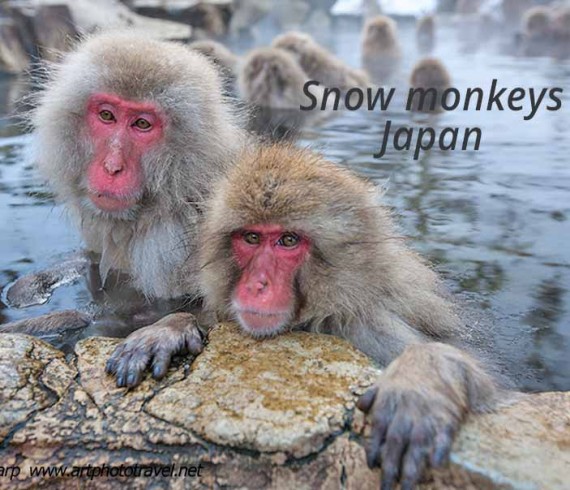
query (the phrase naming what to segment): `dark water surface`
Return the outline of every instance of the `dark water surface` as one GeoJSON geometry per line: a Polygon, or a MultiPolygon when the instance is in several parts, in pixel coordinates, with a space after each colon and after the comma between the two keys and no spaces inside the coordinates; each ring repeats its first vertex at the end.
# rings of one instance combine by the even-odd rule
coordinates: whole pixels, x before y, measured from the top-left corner
{"type": "MultiPolygon", "coordinates": [[[[434,261],[452,289],[464,304],[470,322],[478,323],[516,374],[516,384],[528,390],[570,390],[570,163],[567,158],[570,152],[570,63],[543,58],[516,58],[505,50],[506,39],[496,38],[473,44],[473,30],[446,25],[440,33],[435,54],[446,62],[458,90],[478,86],[487,90],[495,77],[503,87],[563,87],[563,108],[555,113],[542,110],[530,122],[522,119],[527,112],[454,111],[432,119],[413,117],[402,108],[410,69],[417,57],[412,27],[402,26],[405,59],[390,85],[398,88],[389,113],[359,111],[341,114],[317,127],[303,128],[299,143],[322,150],[329,158],[348,166],[387,188],[384,199],[400,219],[402,233],[411,238],[411,245],[434,261]],[[480,151],[449,151],[433,150],[415,161],[411,152],[397,152],[393,148],[379,161],[371,156],[379,150],[387,119],[395,126],[480,127],[484,133],[480,151]]],[[[59,256],[79,247],[81,242],[60,206],[56,206],[25,157],[30,139],[18,131],[6,115],[19,88],[17,81],[0,80],[0,287],[21,275],[55,262],[59,256]]],[[[65,308],[86,308],[90,300],[84,284],[80,283],[58,289],[47,304],[22,310],[8,309],[0,302],[0,323],[65,308]]],[[[352,66],[359,66],[359,32],[352,23],[338,23],[331,32],[318,37],[352,66]]]]}

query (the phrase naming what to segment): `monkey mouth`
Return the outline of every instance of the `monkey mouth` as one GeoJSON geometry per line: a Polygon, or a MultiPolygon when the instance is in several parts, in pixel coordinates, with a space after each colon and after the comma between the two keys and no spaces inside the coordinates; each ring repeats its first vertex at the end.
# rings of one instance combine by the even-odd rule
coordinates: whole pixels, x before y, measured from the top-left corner
{"type": "Polygon", "coordinates": [[[115,212],[119,212],[128,210],[134,207],[138,204],[138,198],[131,196],[118,196],[107,193],[104,193],[91,191],[89,194],[90,201],[100,210],[112,213],[115,212]]]}
{"type": "Polygon", "coordinates": [[[281,331],[288,323],[290,319],[290,315],[289,311],[279,312],[264,312],[262,311],[249,309],[245,310],[241,309],[242,310],[236,310],[236,316],[239,323],[245,332],[257,337],[261,337],[275,335],[281,331]]]}

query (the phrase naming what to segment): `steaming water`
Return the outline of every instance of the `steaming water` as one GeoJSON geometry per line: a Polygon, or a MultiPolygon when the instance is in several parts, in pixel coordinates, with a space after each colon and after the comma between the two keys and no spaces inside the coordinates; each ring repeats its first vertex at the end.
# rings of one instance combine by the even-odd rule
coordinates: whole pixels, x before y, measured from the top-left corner
{"type": "MultiPolygon", "coordinates": [[[[409,153],[392,150],[380,161],[371,157],[380,147],[385,120],[392,119],[394,126],[412,124],[412,116],[401,108],[410,67],[419,56],[415,48],[412,26],[401,26],[406,58],[392,83],[399,91],[389,113],[346,112],[318,127],[303,128],[300,143],[321,149],[328,157],[387,187],[385,200],[400,220],[402,233],[410,237],[410,245],[430,257],[464,305],[471,323],[478,324],[517,374],[516,382],[527,390],[570,389],[570,166],[567,159],[570,149],[569,89],[570,63],[543,58],[526,59],[504,54],[503,39],[474,43],[476,30],[469,25],[458,28],[449,25],[441,29],[435,54],[445,60],[457,88],[488,87],[494,77],[504,87],[564,87],[564,108],[557,112],[542,111],[531,121],[522,121],[523,113],[458,111],[442,115],[432,120],[415,120],[414,125],[482,127],[483,139],[480,151],[431,151],[416,162],[409,153]]],[[[57,257],[79,247],[81,242],[60,208],[53,201],[24,157],[30,136],[20,135],[5,116],[0,121],[0,287],[23,274],[55,262],[57,257]]],[[[86,308],[90,298],[83,283],[58,289],[47,304],[22,310],[10,309],[0,303],[0,323],[65,308],[86,308]]],[[[359,32],[353,22],[338,22],[330,33],[316,36],[352,66],[359,66],[359,32]]],[[[15,81],[0,80],[0,108],[4,116],[9,109],[11,93],[19,89],[15,81]]],[[[261,31],[261,42],[268,42],[269,35],[261,31]]]]}

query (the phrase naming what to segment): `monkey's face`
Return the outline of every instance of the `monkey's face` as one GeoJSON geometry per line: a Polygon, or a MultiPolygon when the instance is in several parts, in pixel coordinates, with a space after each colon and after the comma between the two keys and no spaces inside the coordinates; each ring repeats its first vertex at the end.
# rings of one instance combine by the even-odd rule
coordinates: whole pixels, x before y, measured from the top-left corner
{"type": "Polygon", "coordinates": [[[87,137],[93,150],[93,157],[89,163],[86,175],[86,202],[97,210],[119,217],[135,209],[142,199],[144,188],[143,159],[163,139],[164,127],[164,117],[156,105],[152,104],[134,102],[111,94],[100,93],[91,95],[88,102],[86,117],[87,137]]]}
{"type": "Polygon", "coordinates": [[[308,258],[311,246],[310,241],[305,237],[297,233],[289,231],[278,225],[264,225],[249,226],[232,234],[232,247],[235,259],[240,270],[240,276],[232,295],[232,308],[237,321],[246,332],[257,337],[275,335],[284,329],[295,316],[297,305],[294,283],[298,270],[308,258]]]}

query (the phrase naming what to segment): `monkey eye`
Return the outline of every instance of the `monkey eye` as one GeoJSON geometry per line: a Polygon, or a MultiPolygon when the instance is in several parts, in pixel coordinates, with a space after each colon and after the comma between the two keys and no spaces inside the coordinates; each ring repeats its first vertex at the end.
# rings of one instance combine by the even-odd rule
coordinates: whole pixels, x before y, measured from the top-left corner
{"type": "Polygon", "coordinates": [[[259,234],[252,232],[246,232],[243,234],[243,238],[245,242],[252,245],[256,245],[260,243],[260,238],[259,234]]]}
{"type": "Polygon", "coordinates": [[[139,118],[134,122],[134,126],[143,131],[145,131],[149,130],[152,126],[152,124],[147,120],[143,118],[139,118]]]}
{"type": "Polygon", "coordinates": [[[102,121],[106,122],[110,122],[115,121],[115,118],[112,112],[108,110],[103,110],[99,112],[99,116],[102,121]]]}
{"type": "Polygon", "coordinates": [[[300,240],[298,236],[296,234],[288,232],[289,233],[284,233],[280,238],[277,244],[286,248],[292,248],[298,245],[298,244],[300,240]]]}

